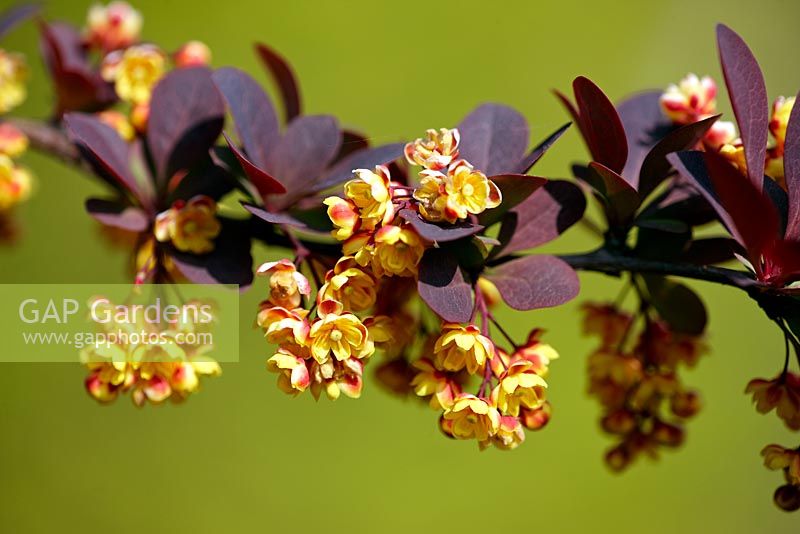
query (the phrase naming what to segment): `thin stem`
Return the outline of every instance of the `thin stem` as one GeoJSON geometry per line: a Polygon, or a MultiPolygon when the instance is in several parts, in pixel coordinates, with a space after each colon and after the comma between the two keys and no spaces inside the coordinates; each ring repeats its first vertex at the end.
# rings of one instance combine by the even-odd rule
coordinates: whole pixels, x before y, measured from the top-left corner
{"type": "Polygon", "coordinates": [[[516,343],[510,335],[501,325],[491,313],[489,313],[488,316],[492,323],[509,343],[510,343],[514,350],[519,349],[519,345],[516,343]]]}

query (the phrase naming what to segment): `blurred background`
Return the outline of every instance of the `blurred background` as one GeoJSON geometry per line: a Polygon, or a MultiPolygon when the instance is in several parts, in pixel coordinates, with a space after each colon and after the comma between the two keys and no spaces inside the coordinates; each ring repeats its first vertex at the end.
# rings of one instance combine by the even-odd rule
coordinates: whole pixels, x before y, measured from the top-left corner
{"type": "MultiPolygon", "coordinates": [[[[293,400],[280,392],[264,366],[270,350],[248,320],[242,320],[240,364],[225,364],[223,377],[205,381],[201,391],[184,404],[136,409],[126,397],[109,406],[98,406],[83,390],[84,369],[77,365],[1,365],[0,370],[0,532],[154,532],[289,531],[407,532],[548,529],[557,531],[646,532],[797,532],[798,517],[779,511],[771,501],[782,474],[763,469],[759,449],[771,442],[797,446],[797,438],[774,415],[758,416],[743,389],[751,377],[773,377],[782,365],[783,341],[777,329],[739,291],[695,283],[709,305],[711,353],[683,380],[703,392],[704,408],[688,425],[686,445],[654,462],[640,460],[621,476],[608,471],[601,459],[610,442],[597,427],[598,405],[586,395],[585,360],[595,341],[580,337],[580,301],[614,298],[620,282],[600,275],[582,275],[583,291],[578,300],[556,310],[501,315],[512,332],[522,338],[534,325],[548,329],[545,339],[561,351],[549,378],[554,417],[544,432],[530,433],[519,450],[478,452],[476,443],[447,441],[437,430],[436,415],[422,403],[395,399],[368,378],[362,399],[315,403],[309,394],[293,400]]],[[[145,15],[144,36],[170,51],[188,39],[199,39],[212,46],[215,66],[235,65],[267,81],[252,52],[252,41],[262,40],[288,56],[300,77],[306,113],[333,113],[346,125],[360,127],[378,143],[415,138],[431,127],[453,126],[478,103],[495,100],[518,108],[529,120],[534,143],[567,120],[549,89],[567,90],[575,75],[591,76],[615,101],[634,90],[663,87],[690,71],[721,79],[714,41],[714,23],[723,21],[745,36],[764,69],[771,97],[795,94],[800,82],[794,51],[800,49],[800,3],[792,1],[594,1],[590,2],[372,1],[307,2],[139,0],[133,4],[145,15]]],[[[125,282],[125,255],[108,247],[83,209],[83,199],[102,190],[93,180],[43,156],[29,153],[25,160],[39,179],[35,196],[18,211],[24,234],[18,246],[0,249],[0,283],[65,283],[125,282]]],[[[4,40],[3,48],[25,52],[32,68],[29,99],[15,114],[45,118],[51,106],[51,89],[41,66],[35,29],[31,23],[4,40]]],[[[587,157],[574,130],[556,145],[535,170],[546,177],[567,177],[569,162],[587,157]]],[[[50,1],[45,14],[82,25],[89,2],[50,1]]],[[[549,249],[576,252],[596,246],[595,238],[578,226],[549,249]]],[[[242,298],[241,317],[251,317],[265,290],[258,284],[242,298]]],[[[726,115],[730,108],[722,88],[719,102],[726,115]]],[[[255,250],[257,263],[267,258],[265,249],[255,250]]]]}

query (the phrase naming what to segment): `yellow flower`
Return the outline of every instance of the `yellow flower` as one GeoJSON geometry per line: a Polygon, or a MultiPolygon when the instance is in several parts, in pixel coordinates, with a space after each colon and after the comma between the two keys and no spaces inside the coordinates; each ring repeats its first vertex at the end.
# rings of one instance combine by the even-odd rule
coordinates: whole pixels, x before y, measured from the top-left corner
{"type": "Polygon", "coordinates": [[[345,183],[345,194],[356,207],[360,217],[364,222],[366,226],[373,228],[379,224],[388,224],[394,217],[394,208],[392,200],[390,171],[384,166],[376,166],[374,172],[367,169],[355,169],[356,178],[345,183]]]}
{"type": "Polygon", "coordinates": [[[500,424],[500,415],[495,407],[491,406],[486,400],[467,393],[463,393],[456,398],[451,406],[445,409],[443,416],[446,430],[454,437],[458,439],[476,439],[480,441],[484,441],[493,436],[498,432],[500,424]]]}
{"type": "Polygon", "coordinates": [[[426,358],[421,358],[413,363],[413,367],[418,370],[411,383],[415,393],[421,397],[426,397],[430,396],[430,406],[435,410],[443,410],[449,408],[452,404],[455,398],[462,393],[460,385],[448,373],[438,370],[432,361],[426,358]]]}
{"type": "Polygon", "coordinates": [[[26,169],[16,165],[8,156],[0,153],[0,213],[6,211],[27,199],[30,195],[32,183],[32,178],[30,174],[26,169]]]}
{"type": "Polygon", "coordinates": [[[211,62],[211,50],[206,44],[200,41],[193,40],[186,43],[179,48],[174,54],[173,59],[176,67],[181,68],[197,66],[208,66],[211,62]]]}
{"type": "Polygon", "coordinates": [[[328,206],[327,211],[328,216],[336,228],[332,232],[333,237],[340,241],[344,241],[353,236],[358,226],[359,220],[359,216],[355,204],[349,201],[335,196],[324,199],[323,203],[328,206]]]}
{"type": "Polygon", "coordinates": [[[343,308],[354,311],[363,311],[373,306],[376,300],[377,282],[371,274],[361,269],[353,257],[345,256],[338,260],[333,270],[327,273],[325,283],[320,289],[317,297],[319,302],[326,300],[334,300],[342,303],[343,308]]]}
{"type": "Polygon", "coordinates": [[[500,416],[497,433],[488,440],[479,442],[480,449],[484,450],[492,444],[496,447],[502,450],[511,450],[515,449],[524,442],[525,438],[524,430],[520,421],[517,417],[509,416],[500,416]]]}
{"type": "Polygon", "coordinates": [[[371,264],[375,247],[372,234],[369,232],[360,232],[353,235],[349,238],[345,240],[342,246],[342,251],[344,255],[353,257],[358,265],[365,268],[371,264]]]}
{"type": "Polygon", "coordinates": [[[214,200],[204,195],[198,195],[187,202],[178,201],[167,211],[160,213],[157,217],[155,227],[155,238],[161,242],[171,242],[175,248],[183,252],[191,252],[195,254],[202,254],[210,252],[214,249],[214,239],[220,234],[221,226],[216,216],[216,204],[214,200]]]}
{"type": "Polygon", "coordinates": [[[770,130],[776,142],[776,147],[779,153],[782,154],[785,141],[786,131],[790,115],[795,102],[795,97],[786,98],[781,96],[776,99],[773,105],[771,119],[769,125],[770,130]]]}
{"type": "Polygon", "coordinates": [[[116,111],[110,110],[106,110],[97,114],[98,119],[102,122],[113,128],[122,139],[128,142],[132,141],[135,137],[136,133],[132,125],[124,115],[116,111]]]}
{"type": "Polygon", "coordinates": [[[765,447],[760,453],[764,458],[764,466],[771,470],[786,470],[787,480],[790,484],[800,485],[800,451],[785,448],[776,444],[772,444],[765,447]]]}
{"type": "Polygon", "coordinates": [[[103,78],[114,83],[116,92],[121,100],[134,104],[146,103],[150,100],[152,89],[165,73],[166,61],[163,52],[153,45],[136,45],[123,50],[118,50],[110,54],[104,59],[101,71],[103,78]]]}
{"type": "Polygon", "coordinates": [[[11,158],[17,158],[27,150],[29,142],[27,136],[11,123],[0,123],[0,153],[11,158]]]}
{"type": "Polygon", "coordinates": [[[296,395],[306,390],[310,384],[310,375],[304,359],[283,348],[279,348],[273,356],[268,359],[267,366],[270,372],[278,373],[278,386],[280,390],[288,394],[296,395]]]}
{"type": "Polygon", "coordinates": [[[358,358],[350,358],[341,361],[330,359],[322,363],[312,361],[311,382],[311,392],[315,399],[319,398],[323,389],[330,400],[337,400],[342,393],[351,398],[359,398],[363,387],[363,364],[358,358]]]}
{"type": "Polygon", "coordinates": [[[367,329],[358,317],[350,313],[345,313],[341,303],[327,299],[318,305],[319,318],[312,324],[310,329],[311,353],[315,360],[321,364],[327,362],[332,354],[336,360],[343,361],[352,357],[359,359],[366,358],[372,355],[375,349],[374,344],[369,337],[367,329]]]}
{"type": "Polygon", "coordinates": [[[121,48],[125,48],[138,41],[143,22],[141,14],[126,2],[115,1],[105,6],[95,3],[89,10],[87,20],[87,26],[84,33],[87,42],[92,46],[106,52],[121,48]]]}
{"type": "Polygon", "coordinates": [[[459,219],[464,219],[470,214],[478,214],[487,209],[497,207],[502,201],[501,193],[497,186],[481,172],[475,171],[470,164],[462,160],[452,165],[449,170],[445,183],[445,190],[447,194],[447,213],[453,213],[459,219]]]}
{"type": "Polygon", "coordinates": [[[303,295],[309,295],[311,291],[310,283],[302,273],[298,272],[294,263],[286,258],[278,261],[264,263],[258,268],[256,274],[262,276],[269,276],[270,293],[269,300],[274,306],[290,309],[299,308],[303,295]]]}
{"type": "Polygon", "coordinates": [[[733,142],[723,145],[720,149],[720,154],[723,156],[741,172],[746,172],[746,163],[743,144],[739,138],[733,142]]]}
{"type": "Polygon", "coordinates": [[[543,331],[540,329],[533,329],[530,333],[526,343],[521,346],[512,354],[511,362],[521,360],[529,362],[531,365],[530,371],[535,373],[543,377],[547,375],[551,361],[559,358],[559,354],[551,345],[541,342],[539,338],[543,331]]]}
{"type": "Polygon", "coordinates": [[[724,145],[733,143],[738,137],[735,124],[729,121],[720,121],[718,120],[712,125],[703,138],[704,142],[712,148],[718,150],[724,145]]]}
{"type": "Polygon", "coordinates": [[[501,413],[515,417],[519,415],[521,406],[530,409],[535,409],[543,405],[547,384],[544,379],[532,370],[533,365],[527,361],[518,361],[511,364],[503,375],[499,378],[499,383],[492,392],[492,397],[501,413]]]}
{"type": "Polygon", "coordinates": [[[524,408],[521,409],[520,418],[522,425],[529,430],[536,431],[545,427],[549,421],[551,417],[552,408],[549,402],[545,401],[540,407],[531,410],[524,408]]]}
{"type": "Polygon", "coordinates": [[[291,346],[305,346],[309,336],[310,326],[306,318],[308,312],[302,309],[292,310],[273,306],[271,302],[265,301],[261,305],[257,318],[257,323],[264,331],[265,338],[268,342],[286,347],[291,346]]]}
{"type": "Polygon", "coordinates": [[[417,272],[417,266],[424,252],[425,247],[420,237],[410,225],[397,226],[387,225],[379,229],[374,236],[374,251],[372,255],[372,268],[377,277],[388,276],[415,276],[417,272]]]}
{"type": "Polygon", "coordinates": [[[28,70],[22,55],[8,52],[0,48],[0,113],[6,113],[20,104],[25,100],[26,94],[25,82],[28,76],[28,70]]]}
{"type": "Polygon", "coordinates": [[[758,379],[751,380],[746,389],[746,393],[752,394],[753,402],[755,402],[757,411],[763,414],[775,409],[778,416],[792,430],[800,430],[800,375],[788,371],[784,377],[780,375],[772,380],[758,379]]]}
{"type": "Polygon", "coordinates": [[[447,206],[447,194],[445,190],[445,177],[440,171],[424,171],[420,173],[420,186],[413,191],[413,198],[419,202],[419,213],[425,219],[432,222],[436,222],[447,220],[452,223],[455,222],[455,216],[451,214],[446,214],[447,206]]]}
{"type": "Polygon", "coordinates": [[[660,98],[661,107],[666,116],[677,124],[690,124],[714,114],[716,110],[716,104],[715,100],[717,89],[716,84],[712,78],[705,76],[701,79],[697,75],[690,73],[677,84],[670,84],[660,98]]]}
{"type": "Polygon", "coordinates": [[[442,329],[442,333],[435,343],[434,350],[435,360],[438,367],[448,371],[459,371],[465,367],[470,374],[474,374],[483,368],[486,362],[493,359],[495,352],[494,346],[490,339],[482,335],[475,325],[462,326],[454,323],[445,323],[442,329]]]}
{"type": "Polygon", "coordinates": [[[426,131],[426,138],[420,138],[405,146],[404,153],[407,160],[410,164],[422,166],[428,169],[437,170],[447,167],[458,155],[458,147],[460,140],[460,135],[458,129],[451,129],[441,128],[440,130],[430,129],[426,131]]]}

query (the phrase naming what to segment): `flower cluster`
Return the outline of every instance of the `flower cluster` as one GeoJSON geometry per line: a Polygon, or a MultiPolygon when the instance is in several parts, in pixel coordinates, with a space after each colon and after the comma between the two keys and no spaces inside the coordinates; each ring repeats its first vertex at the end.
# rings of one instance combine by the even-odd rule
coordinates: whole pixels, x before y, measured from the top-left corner
{"type": "MultiPolygon", "coordinates": [[[[377,282],[372,274],[358,265],[352,257],[342,257],[326,275],[324,284],[318,287],[316,302],[311,309],[303,308],[303,299],[308,300],[312,290],[309,281],[289,259],[262,264],[257,274],[268,277],[270,291],[267,299],[261,303],[256,323],[263,329],[266,341],[279,347],[274,355],[268,359],[267,369],[279,374],[278,387],[288,394],[297,395],[309,389],[317,400],[323,391],[329,399],[335,400],[342,394],[357,399],[362,391],[364,365],[377,348],[393,341],[391,318],[379,314],[362,319],[353,312],[369,310],[375,303],[377,282]]],[[[310,270],[315,267],[309,263],[310,270]]]]}
{"type": "Polygon", "coordinates": [[[133,323],[119,317],[135,317],[136,313],[118,314],[119,306],[104,300],[99,304],[90,302],[90,307],[107,306],[110,311],[103,315],[113,319],[97,325],[99,335],[80,352],[81,361],[88,367],[90,372],[85,381],[86,390],[97,402],[111,403],[121,394],[130,393],[135,406],[142,406],[147,403],[158,404],[170,399],[174,402],[180,402],[199,389],[202,377],[221,375],[221,369],[218,363],[208,355],[214,347],[206,341],[211,338],[200,334],[213,327],[213,322],[204,322],[198,319],[194,311],[199,305],[195,302],[185,302],[173,322],[157,323],[149,322],[140,317],[133,323]]]}
{"type": "MultiPolygon", "coordinates": [[[[670,84],[660,98],[660,102],[664,114],[677,125],[686,125],[694,123],[717,114],[716,100],[717,86],[714,80],[708,76],[700,78],[695,74],[690,73],[677,84],[670,84]]],[[[719,149],[727,144],[735,142],[737,136],[734,123],[726,121],[716,121],[705,135],[704,143],[714,149],[719,149]]]]}
{"type": "Polygon", "coordinates": [[[602,428],[608,433],[618,437],[619,442],[606,453],[605,460],[612,470],[621,471],[631,464],[641,453],[656,458],[659,446],[674,447],[682,443],[684,436],[682,422],[696,414],[700,406],[698,393],[683,387],[677,374],[679,365],[693,366],[707,349],[701,338],[673,332],[664,321],[643,314],[644,325],[638,333],[638,340],[633,342],[636,318],[613,305],[589,303],[583,306],[584,316],[583,329],[585,334],[599,337],[600,345],[588,359],[589,391],[603,405],[602,428]]]}
{"type": "Polygon", "coordinates": [[[416,373],[411,383],[416,395],[429,399],[430,406],[441,413],[440,428],[449,437],[457,439],[476,439],[482,450],[492,445],[505,451],[518,447],[525,439],[524,429],[539,430],[546,425],[550,417],[550,404],[546,401],[547,375],[550,361],[559,356],[554,349],[540,340],[541,330],[533,330],[525,344],[516,347],[509,354],[500,348],[476,326],[444,323],[440,337],[422,347],[422,356],[412,363],[416,373]],[[476,395],[465,391],[472,377],[480,378],[480,385],[476,395]]]}
{"type": "Polygon", "coordinates": [[[26,88],[26,81],[28,77],[28,70],[26,64],[22,55],[10,52],[0,49],[0,114],[6,113],[18,106],[24,101],[27,93],[26,88]]]}
{"type": "Polygon", "coordinates": [[[18,164],[15,160],[27,150],[28,140],[24,134],[10,123],[0,123],[0,214],[4,214],[17,205],[27,199],[30,194],[32,179],[30,172],[24,167],[18,164]]]}
{"type": "Polygon", "coordinates": [[[413,198],[419,202],[418,209],[421,216],[428,221],[436,222],[445,221],[451,223],[465,219],[470,215],[477,215],[488,209],[496,207],[501,203],[502,197],[499,189],[483,172],[474,169],[470,163],[462,159],[458,159],[460,135],[457,129],[443,129],[438,131],[433,129],[427,130],[427,136],[406,145],[404,152],[407,161],[412,165],[422,166],[423,170],[419,173],[420,184],[413,194],[413,198]]]}
{"type": "Polygon", "coordinates": [[[765,447],[761,452],[764,459],[764,465],[771,470],[782,470],[784,475],[785,484],[777,488],[773,497],[775,504],[780,508],[786,511],[796,511],[800,509],[800,448],[788,449],[776,444],[772,444],[765,447]]]}
{"type": "MultiPolygon", "coordinates": [[[[126,2],[115,1],[105,6],[98,4],[90,9],[83,34],[86,45],[100,54],[102,58],[100,71],[102,78],[113,84],[117,97],[131,106],[127,116],[119,112],[107,110],[98,114],[100,118],[115,129],[123,139],[132,140],[136,132],[145,132],[149,111],[149,103],[153,88],[168,71],[170,56],[156,45],[141,42],[140,37],[143,21],[141,14],[126,2]]],[[[173,65],[177,68],[207,65],[211,62],[211,52],[203,42],[189,41],[180,47],[171,57],[173,65]]]]}

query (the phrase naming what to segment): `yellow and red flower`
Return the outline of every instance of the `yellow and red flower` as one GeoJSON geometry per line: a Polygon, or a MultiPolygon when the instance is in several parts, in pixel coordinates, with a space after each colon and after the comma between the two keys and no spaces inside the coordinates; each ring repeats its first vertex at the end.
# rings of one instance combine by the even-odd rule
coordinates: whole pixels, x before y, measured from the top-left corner
{"type": "Polygon", "coordinates": [[[716,100],[717,86],[713,79],[708,76],[701,78],[691,72],[677,84],[670,84],[660,98],[660,102],[665,115],[678,125],[691,124],[714,114],[716,110],[716,100]]]}
{"type": "Polygon", "coordinates": [[[506,415],[499,418],[499,423],[497,433],[488,440],[479,442],[480,450],[485,450],[489,445],[493,445],[499,449],[504,450],[511,450],[515,449],[524,442],[525,438],[524,429],[519,419],[516,417],[506,415]]]}
{"type": "Polygon", "coordinates": [[[138,41],[143,23],[142,15],[126,2],[114,1],[105,6],[98,4],[93,5],[88,12],[87,25],[84,32],[86,43],[104,52],[128,47],[138,41]]]}
{"type": "Polygon", "coordinates": [[[533,370],[533,365],[530,361],[520,360],[510,364],[505,372],[500,376],[498,384],[492,392],[492,400],[502,414],[517,417],[521,407],[532,409],[538,408],[544,403],[547,385],[546,381],[533,370]]]}
{"type": "Polygon", "coordinates": [[[6,50],[0,49],[0,114],[6,113],[21,104],[25,99],[27,93],[25,83],[28,77],[28,69],[22,55],[5,51],[6,50]]]}
{"type": "Polygon", "coordinates": [[[394,217],[394,206],[392,202],[391,181],[390,173],[387,167],[380,165],[375,167],[374,171],[366,169],[356,169],[354,173],[356,177],[345,184],[344,188],[346,196],[355,206],[365,228],[374,228],[381,224],[389,224],[394,217]]]}
{"type": "Polygon", "coordinates": [[[294,263],[286,258],[277,261],[264,263],[257,270],[256,275],[269,276],[270,295],[268,300],[275,306],[290,309],[298,308],[302,301],[302,297],[311,294],[311,285],[304,275],[298,271],[294,263]]]}
{"type": "Polygon", "coordinates": [[[785,470],[787,477],[787,481],[796,485],[800,485],[800,451],[793,449],[788,449],[776,444],[772,444],[765,447],[761,452],[764,459],[764,466],[771,470],[785,470]]]}
{"type": "Polygon", "coordinates": [[[777,150],[779,154],[783,154],[786,132],[790,115],[795,103],[795,97],[787,98],[782,96],[777,98],[773,104],[771,117],[769,125],[770,132],[775,140],[777,150]]]}
{"type": "Polygon", "coordinates": [[[359,214],[354,203],[336,196],[332,196],[325,199],[323,203],[328,206],[327,211],[328,216],[336,228],[332,232],[333,237],[340,241],[346,240],[353,236],[359,224],[360,220],[359,214]]]}
{"type": "Polygon", "coordinates": [[[0,154],[6,155],[10,158],[16,158],[22,155],[28,148],[29,141],[26,135],[11,123],[0,123],[0,154]]]}
{"type": "Polygon", "coordinates": [[[459,371],[465,367],[470,374],[474,374],[481,370],[487,362],[492,360],[495,354],[495,347],[491,340],[480,333],[479,329],[474,325],[463,326],[453,323],[445,323],[442,328],[442,333],[436,342],[434,348],[435,362],[439,368],[449,371],[459,371]]]}
{"type": "Polygon", "coordinates": [[[611,304],[586,303],[581,306],[581,310],[584,315],[582,328],[584,335],[600,336],[602,347],[617,347],[621,342],[626,332],[630,327],[633,317],[629,314],[621,311],[611,304]]]}
{"type": "Polygon", "coordinates": [[[363,362],[357,358],[350,358],[343,360],[328,359],[324,362],[313,361],[311,373],[311,393],[318,400],[323,389],[330,400],[337,400],[342,393],[351,398],[359,398],[363,387],[363,362]]]}
{"type": "Polygon", "coordinates": [[[372,262],[372,269],[376,276],[415,276],[417,272],[417,266],[425,250],[425,246],[421,238],[411,226],[405,224],[401,226],[387,225],[382,227],[374,234],[374,247],[371,258],[372,262]]]}
{"type": "Polygon", "coordinates": [[[413,143],[409,143],[405,146],[404,153],[408,162],[413,165],[418,165],[433,170],[439,170],[447,167],[458,155],[458,147],[460,140],[460,135],[458,129],[451,129],[441,128],[440,130],[430,129],[426,131],[426,137],[416,139],[413,143]]]}
{"type": "MultiPolygon", "coordinates": [[[[302,347],[306,345],[309,337],[310,326],[306,316],[308,312],[302,309],[290,310],[272,305],[270,301],[264,301],[261,305],[257,318],[257,323],[264,331],[265,337],[268,342],[285,347],[302,347]]],[[[293,349],[293,353],[298,351],[293,349]]]]}
{"type": "Polygon", "coordinates": [[[327,273],[324,285],[318,290],[318,301],[331,300],[340,301],[346,310],[361,311],[369,309],[375,304],[377,292],[377,283],[374,277],[368,272],[361,268],[353,256],[344,256],[338,260],[334,268],[327,273]]]}
{"type": "Polygon", "coordinates": [[[325,364],[332,356],[338,361],[342,361],[352,358],[360,359],[367,358],[373,354],[375,349],[374,343],[370,338],[367,328],[358,317],[351,313],[345,312],[341,303],[331,300],[325,300],[318,305],[318,311],[319,317],[311,326],[309,334],[311,354],[319,364],[325,364]]]}
{"type": "Polygon", "coordinates": [[[750,381],[746,388],[746,393],[752,394],[753,401],[759,413],[765,414],[775,409],[778,416],[791,430],[800,430],[800,375],[791,372],[787,372],[771,380],[761,379],[755,379],[750,381]]]}
{"type": "Polygon", "coordinates": [[[437,369],[433,362],[426,358],[421,358],[413,363],[413,367],[418,370],[411,383],[415,393],[421,397],[430,397],[430,406],[435,410],[444,410],[451,406],[455,398],[462,393],[460,385],[454,380],[452,374],[437,369]]]}
{"type": "Polygon", "coordinates": [[[136,132],[133,126],[127,118],[120,112],[112,110],[105,110],[97,114],[97,118],[102,122],[114,129],[122,139],[128,142],[132,141],[135,138],[136,132]]]}
{"type": "Polygon", "coordinates": [[[12,208],[21,202],[25,201],[30,195],[32,184],[32,178],[28,170],[15,164],[8,155],[0,154],[0,212],[4,212],[12,208]]]}
{"type": "Polygon", "coordinates": [[[281,391],[291,395],[297,395],[307,389],[310,384],[310,375],[304,359],[296,355],[284,348],[278,348],[275,354],[267,360],[267,367],[270,372],[278,373],[278,386],[281,391]]]}
{"type": "Polygon", "coordinates": [[[191,252],[195,254],[202,254],[210,252],[214,249],[214,240],[219,234],[222,226],[216,216],[216,203],[212,198],[202,195],[198,195],[186,202],[177,200],[169,210],[159,214],[156,220],[154,233],[157,240],[161,242],[171,242],[175,248],[183,252],[191,252]]]}
{"type": "Polygon", "coordinates": [[[200,66],[208,66],[211,62],[211,50],[206,44],[200,41],[194,40],[182,45],[173,55],[173,60],[177,68],[182,68],[200,66]]]}
{"type": "Polygon", "coordinates": [[[104,58],[101,69],[101,73],[104,79],[114,84],[116,93],[120,99],[135,105],[149,102],[153,87],[165,75],[166,65],[166,58],[164,52],[152,45],[136,45],[125,49],[112,52],[104,58]]]}
{"type": "Polygon", "coordinates": [[[498,433],[500,425],[500,415],[496,408],[490,404],[487,400],[468,393],[462,393],[456,397],[451,406],[445,409],[442,422],[443,430],[458,439],[476,439],[483,442],[498,433]]]}

